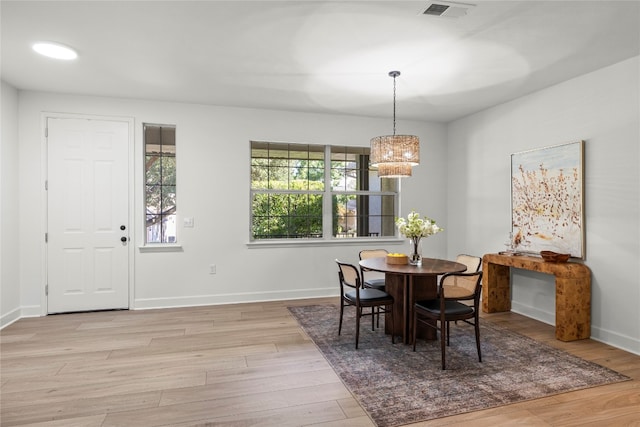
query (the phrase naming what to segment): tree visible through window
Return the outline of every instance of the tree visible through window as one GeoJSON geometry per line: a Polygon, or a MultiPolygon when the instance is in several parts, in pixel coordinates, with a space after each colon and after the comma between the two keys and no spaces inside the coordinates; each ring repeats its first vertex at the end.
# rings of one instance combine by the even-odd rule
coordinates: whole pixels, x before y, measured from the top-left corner
{"type": "Polygon", "coordinates": [[[320,146],[299,145],[252,142],[251,176],[252,194],[252,233],[254,239],[293,238],[315,238],[322,237],[323,202],[324,192],[324,148],[320,146]]]}
{"type": "Polygon", "coordinates": [[[251,231],[253,240],[267,239],[316,238],[334,237],[338,238],[392,236],[395,232],[394,223],[397,193],[397,179],[380,180],[375,171],[369,171],[369,148],[261,142],[252,141],[251,146],[251,200],[252,206],[251,231]],[[330,221],[330,226],[325,227],[325,223],[330,221]]]}
{"type": "Polygon", "coordinates": [[[145,167],[146,233],[146,243],[176,243],[176,127],[172,125],[164,125],[144,124],[145,167]]]}

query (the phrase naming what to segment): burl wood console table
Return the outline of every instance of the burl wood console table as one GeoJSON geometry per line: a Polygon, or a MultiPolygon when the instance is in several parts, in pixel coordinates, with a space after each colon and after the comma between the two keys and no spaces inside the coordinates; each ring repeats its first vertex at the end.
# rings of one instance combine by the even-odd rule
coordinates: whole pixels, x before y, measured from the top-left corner
{"type": "Polygon", "coordinates": [[[483,291],[482,308],[485,313],[511,311],[510,276],[510,268],[512,267],[554,275],[556,292],[555,302],[556,338],[562,341],[571,341],[590,338],[591,304],[591,270],[583,264],[575,263],[558,263],[546,262],[539,257],[492,254],[486,254],[483,258],[483,291]]]}

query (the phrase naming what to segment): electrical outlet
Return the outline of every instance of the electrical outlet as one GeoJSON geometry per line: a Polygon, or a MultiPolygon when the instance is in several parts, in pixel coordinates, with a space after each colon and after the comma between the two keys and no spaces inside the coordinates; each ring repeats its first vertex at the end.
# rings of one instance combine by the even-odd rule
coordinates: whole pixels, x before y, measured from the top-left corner
{"type": "Polygon", "coordinates": [[[209,267],[209,274],[216,274],[216,266],[215,264],[211,264],[209,267]]]}

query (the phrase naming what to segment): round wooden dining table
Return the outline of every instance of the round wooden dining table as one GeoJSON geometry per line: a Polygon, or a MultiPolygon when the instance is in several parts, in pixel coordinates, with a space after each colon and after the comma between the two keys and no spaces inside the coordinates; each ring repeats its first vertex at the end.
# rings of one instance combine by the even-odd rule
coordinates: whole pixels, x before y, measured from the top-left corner
{"type": "MultiPolygon", "coordinates": [[[[385,333],[397,336],[402,336],[402,341],[409,345],[413,327],[412,322],[414,303],[419,300],[434,299],[437,295],[437,276],[452,272],[463,272],[467,267],[463,264],[447,260],[428,258],[422,258],[422,266],[388,264],[385,257],[362,259],[358,264],[365,270],[371,270],[385,273],[385,290],[394,297],[393,313],[394,319],[394,331],[390,327],[390,322],[385,322],[385,333]]],[[[429,339],[436,339],[435,329],[431,328],[418,330],[418,337],[429,339]]]]}

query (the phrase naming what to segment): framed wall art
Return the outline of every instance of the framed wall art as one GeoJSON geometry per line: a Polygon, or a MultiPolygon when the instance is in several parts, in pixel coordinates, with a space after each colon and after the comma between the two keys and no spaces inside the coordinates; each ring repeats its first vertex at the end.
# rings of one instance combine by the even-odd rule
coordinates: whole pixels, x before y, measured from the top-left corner
{"type": "Polygon", "coordinates": [[[512,235],[517,252],[538,253],[544,249],[560,253],[568,253],[575,258],[585,259],[584,188],[584,141],[579,141],[511,154],[511,185],[512,235]]]}

